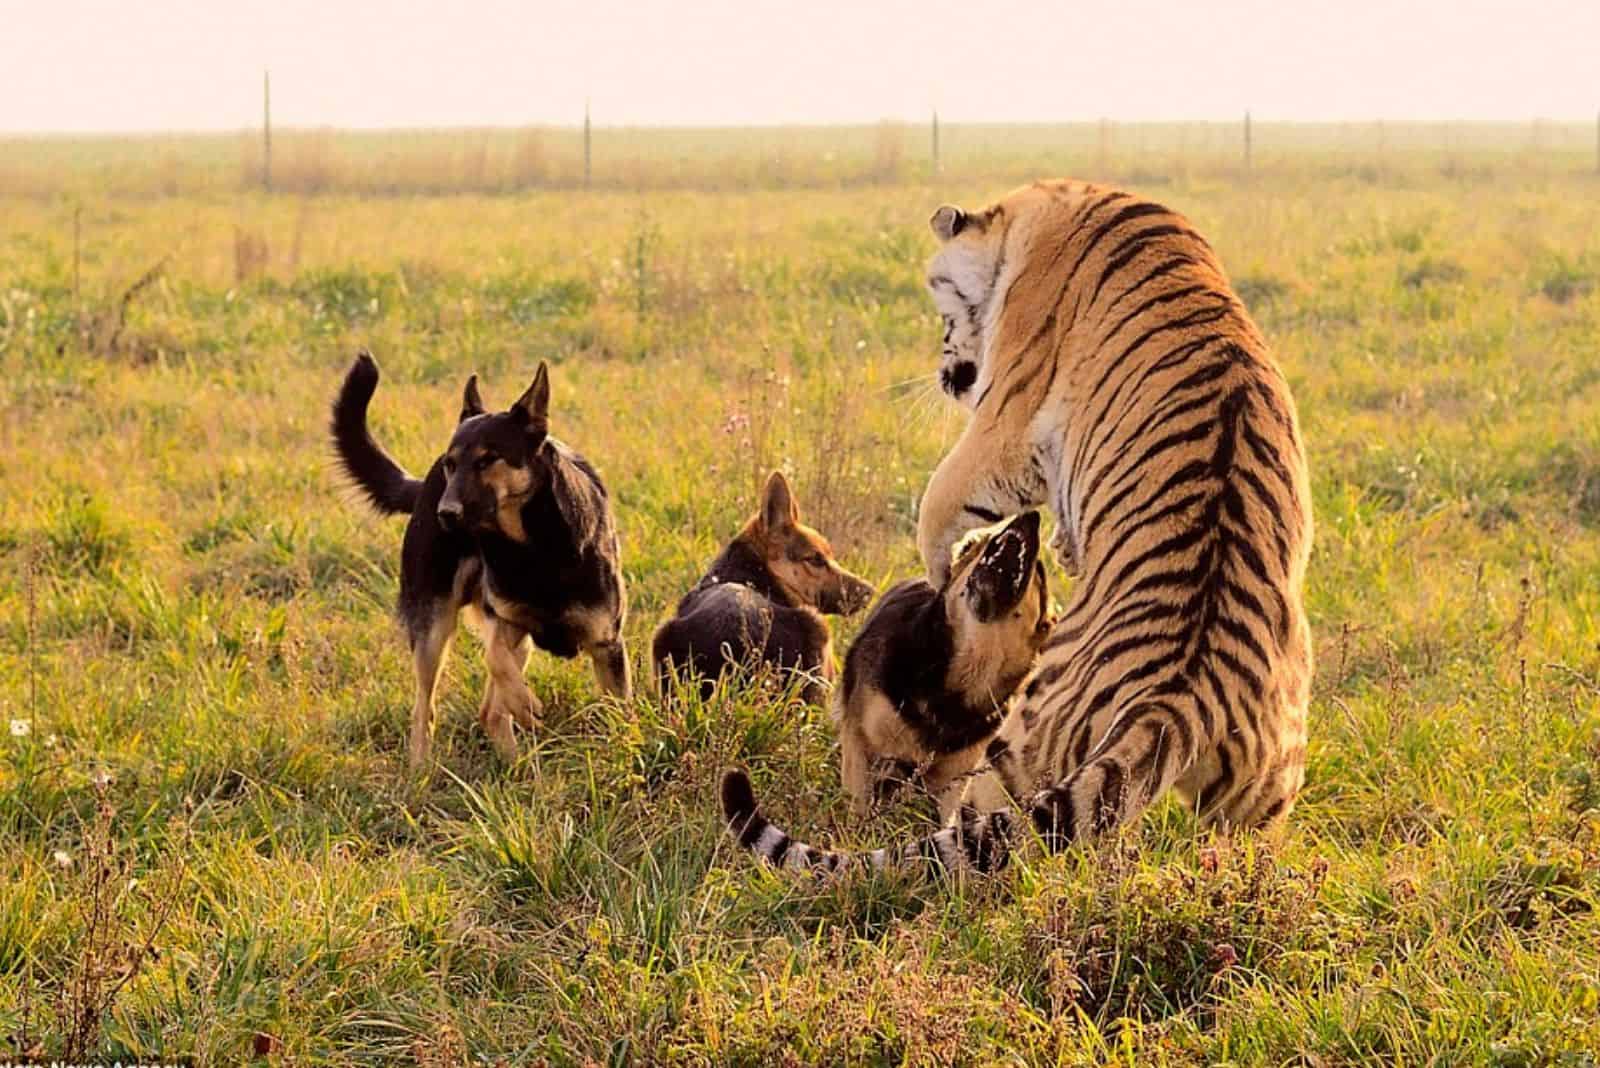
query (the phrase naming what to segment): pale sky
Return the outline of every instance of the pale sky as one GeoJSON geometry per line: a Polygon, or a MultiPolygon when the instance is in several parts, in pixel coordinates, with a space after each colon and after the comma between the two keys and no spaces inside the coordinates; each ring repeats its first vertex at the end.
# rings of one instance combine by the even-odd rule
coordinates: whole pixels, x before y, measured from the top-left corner
{"type": "Polygon", "coordinates": [[[422,3],[333,0],[0,0],[0,132],[230,130],[260,123],[262,69],[272,72],[274,121],[287,126],[382,127],[578,123],[588,97],[597,124],[732,124],[923,119],[934,106],[947,121],[1056,121],[1233,118],[1248,108],[1260,119],[1592,118],[1600,107],[1600,0],[1278,0],[1113,0],[1004,3],[705,0],[570,3],[457,0],[422,3]]]}

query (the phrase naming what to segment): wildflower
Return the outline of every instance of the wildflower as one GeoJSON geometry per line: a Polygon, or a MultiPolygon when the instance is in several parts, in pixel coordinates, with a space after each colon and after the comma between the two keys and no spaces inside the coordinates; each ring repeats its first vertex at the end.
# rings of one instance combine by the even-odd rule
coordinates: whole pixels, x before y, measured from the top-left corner
{"type": "Polygon", "coordinates": [[[14,718],[10,720],[10,733],[12,737],[19,738],[26,737],[31,733],[32,725],[31,720],[25,719],[16,719],[14,718]]]}
{"type": "Polygon", "coordinates": [[[63,850],[56,850],[53,854],[53,859],[56,864],[63,869],[70,868],[73,864],[73,859],[70,854],[63,850]]]}

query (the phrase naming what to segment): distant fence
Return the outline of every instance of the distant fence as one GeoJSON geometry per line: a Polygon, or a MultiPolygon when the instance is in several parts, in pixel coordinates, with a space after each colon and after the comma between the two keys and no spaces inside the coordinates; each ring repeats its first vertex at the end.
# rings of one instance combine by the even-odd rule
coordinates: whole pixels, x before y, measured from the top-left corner
{"type": "Polygon", "coordinates": [[[234,134],[80,138],[42,137],[0,139],[0,195],[170,195],[258,190],[294,195],[504,194],[536,189],[671,190],[838,188],[878,184],[989,183],[1061,174],[1139,184],[1269,177],[1277,173],[1347,175],[1370,181],[1402,181],[1438,175],[1468,180],[1509,172],[1567,175],[1600,173],[1600,122],[1406,122],[1268,123],[1248,114],[1229,122],[1131,123],[1103,121],[1042,125],[951,124],[932,116],[926,126],[895,122],[849,127],[658,128],[583,126],[369,132],[272,128],[266,99],[262,129],[234,134]]]}

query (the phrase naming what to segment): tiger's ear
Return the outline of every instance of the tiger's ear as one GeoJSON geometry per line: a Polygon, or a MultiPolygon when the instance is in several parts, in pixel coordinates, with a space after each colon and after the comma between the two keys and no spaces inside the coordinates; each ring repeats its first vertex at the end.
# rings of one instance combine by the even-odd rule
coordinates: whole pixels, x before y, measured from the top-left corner
{"type": "Polygon", "coordinates": [[[462,406],[458,422],[462,422],[479,415],[485,414],[486,408],[479,392],[477,377],[475,373],[467,380],[463,393],[462,406]]]}
{"type": "Polygon", "coordinates": [[[983,548],[967,579],[966,592],[974,616],[982,623],[993,622],[1015,608],[1025,595],[1033,578],[1039,550],[1040,519],[1038,512],[1028,512],[1017,517],[990,538],[983,548]]]}
{"type": "Polygon", "coordinates": [[[770,475],[763,492],[761,511],[762,524],[769,531],[789,529],[798,524],[800,519],[799,506],[784,475],[775,469],[770,475]]]}
{"type": "Polygon", "coordinates": [[[549,373],[545,362],[541,361],[535,373],[533,381],[525,392],[512,407],[511,413],[518,416],[525,421],[530,434],[545,434],[548,430],[548,410],[550,395],[549,373]]]}
{"type": "Polygon", "coordinates": [[[946,204],[937,208],[930,219],[930,227],[941,242],[948,241],[961,232],[968,220],[967,214],[957,206],[946,204]]]}

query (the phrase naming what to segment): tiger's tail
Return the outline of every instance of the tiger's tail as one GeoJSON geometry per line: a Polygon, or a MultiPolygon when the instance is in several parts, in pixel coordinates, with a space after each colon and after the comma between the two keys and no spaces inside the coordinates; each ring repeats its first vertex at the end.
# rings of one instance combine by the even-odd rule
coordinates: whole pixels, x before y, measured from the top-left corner
{"type": "Polygon", "coordinates": [[[991,873],[1005,866],[1011,851],[1014,821],[1011,813],[1005,810],[983,813],[966,806],[951,824],[928,836],[898,845],[862,852],[826,851],[796,840],[761,813],[748,775],[740,768],[726,771],[721,782],[721,803],[728,831],[739,843],[775,868],[831,874],[854,868],[872,871],[919,866],[938,871],[991,873]]]}

